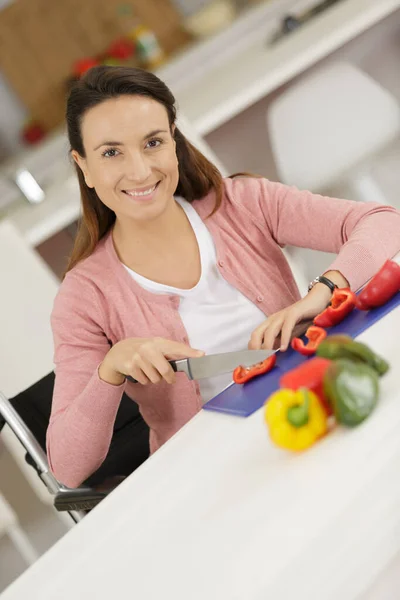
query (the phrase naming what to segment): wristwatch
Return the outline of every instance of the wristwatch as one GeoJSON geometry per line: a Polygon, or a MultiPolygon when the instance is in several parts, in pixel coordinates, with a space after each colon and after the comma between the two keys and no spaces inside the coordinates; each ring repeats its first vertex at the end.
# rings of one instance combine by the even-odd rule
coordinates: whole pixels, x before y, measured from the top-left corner
{"type": "Polygon", "coordinates": [[[318,283],[322,283],[328,287],[331,291],[333,293],[334,291],[338,286],[333,282],[329,279],[324,276],[318,276],[312,281],[311,281],[308,287],[308,291],[311,291],[314,286],[318,283]]]}

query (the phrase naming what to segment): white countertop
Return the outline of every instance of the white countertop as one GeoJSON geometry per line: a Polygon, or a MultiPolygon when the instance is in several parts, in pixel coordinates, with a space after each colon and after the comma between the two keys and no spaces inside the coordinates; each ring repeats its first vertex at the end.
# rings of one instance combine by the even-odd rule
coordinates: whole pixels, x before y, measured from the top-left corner
{"type": "Polygon", "coordinates": [[[289,600],[354,600],[367,590],[379,574],[400,549],[400,479],[397,474],[400,457],[400,424],[398,372],[400,367],[400,344],[393,331],[400,331],[400,309],[396,309],[359,337],[391,362],[391,370],[381,381],[381,399],[376,410],[364,424],[352,430],[339,427],[306,452],[297,455],[275,448],[269,440],[261,409],[246,419],[203,410],[134,473],[76,527],[3,593],[2,600],[64,600],[90,598],[98,600],[139,598],[143,600],[173,599],[178,600],[289,600]]]}
{"type": "Polygon", "coordinates": [[[17,207],[13,208],[8,212],[7,217],[14,225],[23,236],[29,245],[33,247],[37,246],[78,219],[80,215],[80,194],[79,187],[76,175],[71,168],[71,176],[64,180],[54,183],[47,188],[45,200],[41,203],[36,205],[29,204],[24,201],[20,202],[17,207]]]}
{"type": "Polygon", "coordinates": [[[268,33],[245,49],[241,48],[238,53],[233,51],[231,56],[215,68],[211,68],[196,82],[191,81],[187,88],[182,86],[176,93],[179,107],[201,135],[205,135],[218,127],[282,85],[400,8],[400,0],[342,0],[273,46],[268,46],[267,41],[268,33]]]}

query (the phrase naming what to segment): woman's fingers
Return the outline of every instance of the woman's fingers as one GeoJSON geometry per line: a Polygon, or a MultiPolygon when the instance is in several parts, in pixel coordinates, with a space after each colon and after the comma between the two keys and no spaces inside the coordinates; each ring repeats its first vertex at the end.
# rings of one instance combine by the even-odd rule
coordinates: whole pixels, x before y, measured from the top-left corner
{"type": "Polygon", "coordinates": [[[205,354],[203,351],[195,349],[188,345],[183,343],[164,339],[160,339],[160,340],[156,342],[158,349],[169,359],[179,359],[197,357],[203,356],[205,354]]]}
{"type": "Polygon", "coordinates": [[[142,369],[135,363],[133,363],[132,367],[127,371],[127,375],[128,374],[139,383],[143,385],[146,385],[150,383],[150,381],[144,373],[142,369]]]}
{"type": "Polygon", "coordinates": [[[274,343],[276,339],[279,335],[281,331],[284,320],[284,316],[280,314],[277,318],[273,319],[271,323],[267,326],[264,332],[262,344],[262,348],[268,349],[272,349],[274,347],[274,343]]]}
{"type": "Polygon", "coordinates": [[[267,326],[268,321],[269,320],[265,321],[261,324],[252,332],[248,346],[248,349],[253,350],[257,350],[261,349],[262,344],[263,340],[264,332],[267,326]]]}
{"type": "Polygon", "coordinates": [[[170,384],[174,383],[176,378],[175,373],[168,359],[177,359],[191,357],[195,357],[204,355],[203,351],[196,350],[185,344],[160,338],[155,338],[147,340],[141,344],[139,350],[135,352],[132,358],[132,365],[130,371],[130,375],[143,385],[150,383],[156,384],[163,380],[170,384]]]}
{"type": "Polygon", "coordinates": [[[133,361],[136,368],[141,371],[145,378],[151,383],[157,383],[161,380],[161,376],[159,372],[155,368],[152,363],[148,358],[143,356],[137,353],[134,357],[133,361]]]}
{"type": "Polygon", "coordinates": [[[172,368],[166,357],[162,353],[162,352],[156,349],[149,349],[147,356],[148,361],[150,362],[156,371],[159,377],[158,381],[152,381],[155,383],[159,382],[162,379],[171,384],[175,382],[175,373],[172,368]]]}
{"type": "Polygon", "coordinates": [[[271,316],[254,330],[252,334],[248,345],[249,349],[259,349],[263,348],[268,349],[279,348],[284,351],[288,348],[293,331],[301,316],[294,308],[282,311],[271,316]]]}
{"type": "Polygon", "coordinates": [[[281,332],[281,336],[280,349],[283,351],[287,350],[288,346],[289,346],[293,330],[295,326],[298,318],[294,315],[289,314],[283,323],[281,332]]]}
{"type": "Polygon", "coordinates": [[[154,338],[128,338],[117,343],[109,352],[110,362],[114,371],[119,374],[130,376],[143,385],[151,383],[156,384],[163,380],[168,383],[175,383],[175,373],[169,361],[171,359],[182,359],[192,357],[199,357],[205,354],[203,351],[191,348],[188,344],[156,337],[154,338]]]}
{"type": "Polygon", "coordinates": [[[257,350],[263,348],[268,349],[272,349],[276,338],[279,334],[281,330],[283,319],[283,315],[278,313],[265,321],[252,332],[248,348],[250,349],[257,350]]]}

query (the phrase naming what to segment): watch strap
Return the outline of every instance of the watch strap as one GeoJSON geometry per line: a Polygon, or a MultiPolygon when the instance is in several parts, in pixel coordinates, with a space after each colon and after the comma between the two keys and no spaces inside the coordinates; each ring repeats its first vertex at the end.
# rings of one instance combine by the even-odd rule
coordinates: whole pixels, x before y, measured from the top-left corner
{"type": "Polygon", "coordinates": [[[324,276],[318,276],[309,284],[308,291],[310,291],[314,287],[316,283],[321,283],[327,286],[331,290],[332,294],[334,291],[338,286],[328,278],[324,276]]]}

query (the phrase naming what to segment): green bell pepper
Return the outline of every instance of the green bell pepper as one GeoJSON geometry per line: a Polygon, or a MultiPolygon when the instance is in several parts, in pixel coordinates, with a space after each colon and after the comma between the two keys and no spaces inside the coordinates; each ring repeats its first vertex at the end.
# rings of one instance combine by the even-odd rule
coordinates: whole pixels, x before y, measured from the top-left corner
{"type": "Polygon", "coordinates": [[[381,376],[385,374],[389,368],[389,364],[381,357],[374,352],[366,344],[352,340],[352,338],[344,336],[333,336],[327,338],[320,343],[316,351],[317,356],[323,357],[332,360],[343,358],[356,361],[367,364],[371,367],[381,376]]]}
{"type": "Polygon", "coordinates": [[[337,421],[345,425],[352,427],[358,425],[368,417],[376,406],[379,396],[379,379],[376,371],[367,364],[361,362],[357,363],[346,359],[337,359],[328,368],[324,377],[324,393],[330,402],[337,421]]]}

